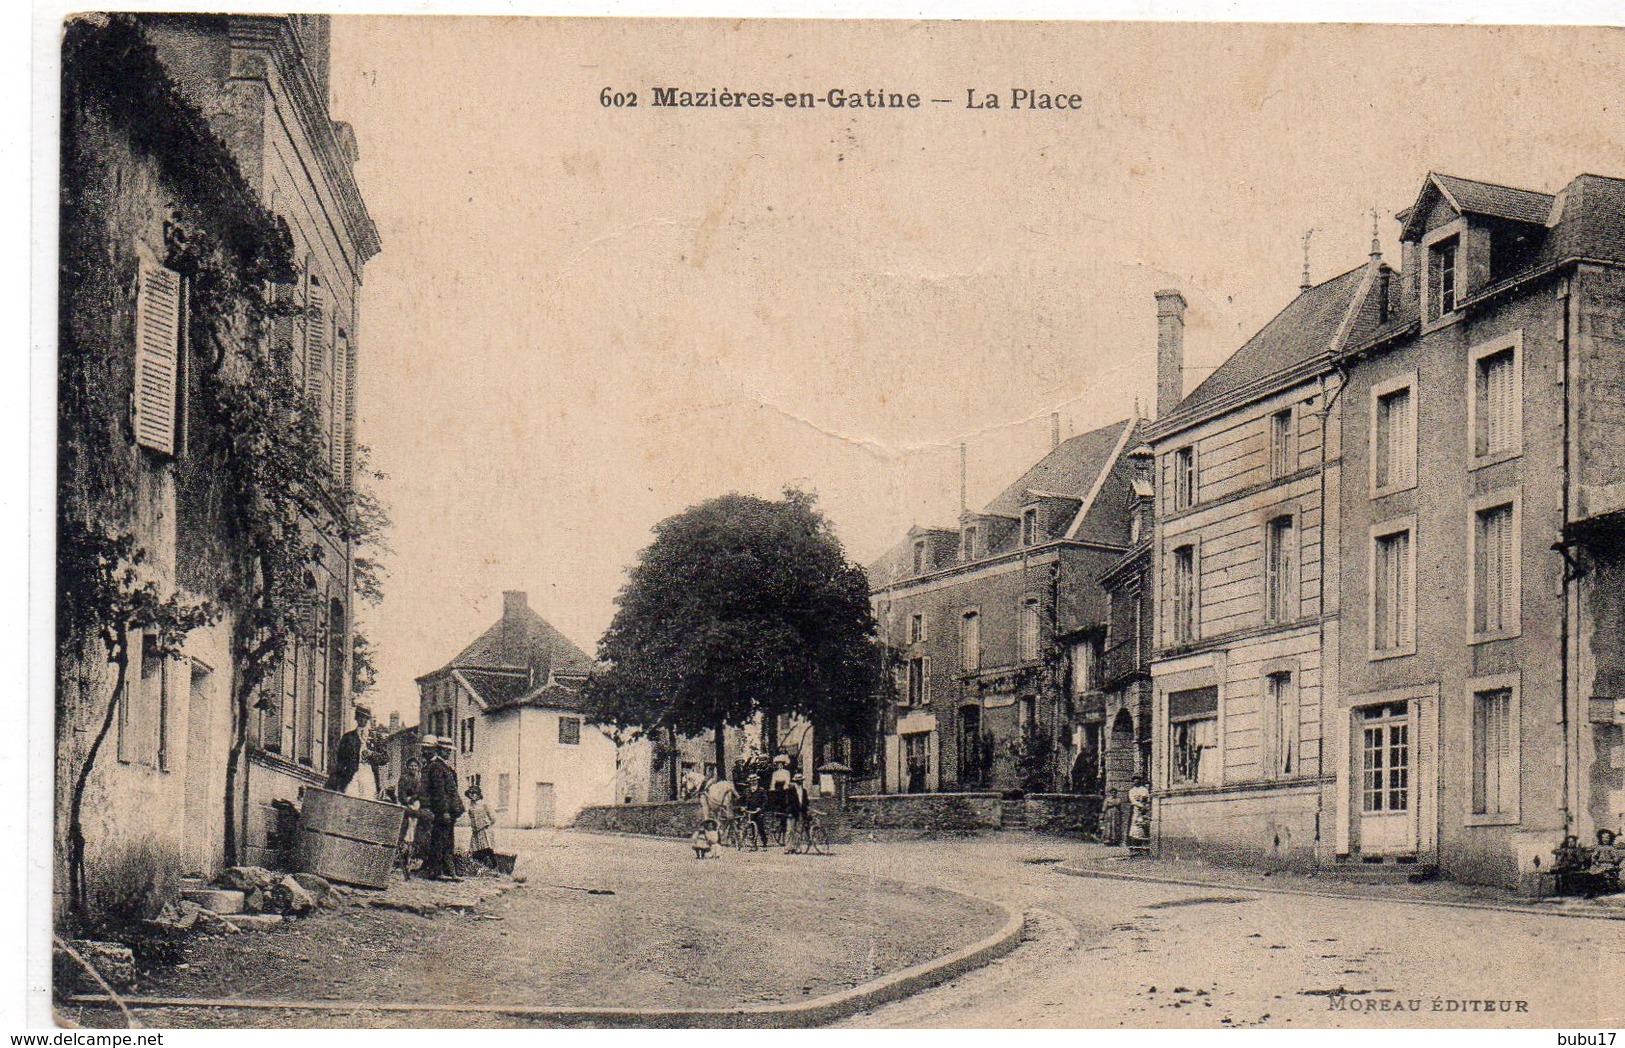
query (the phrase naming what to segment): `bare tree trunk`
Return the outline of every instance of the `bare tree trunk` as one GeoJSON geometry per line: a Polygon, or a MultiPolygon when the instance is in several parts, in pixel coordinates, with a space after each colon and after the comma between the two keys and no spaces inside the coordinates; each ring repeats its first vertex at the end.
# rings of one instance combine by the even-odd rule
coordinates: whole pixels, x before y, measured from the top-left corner
{"type": "Polygon", "coordinates": [[[82,821],[83,803],[89,780],[101,748],[111,731],[127,683],[128,669],[128,628],[120,625],[114,646],[112,661],[117,670],[112,694],[102,718],[99,729],[78,771],[70,799],[68,825],[68,866],[70,902],[74,912],[81,917],[88,916],[88,893],[85,874],[85,840],[82,821]]]}
{"type": "Polygon", "coordinates": [[[714,728],[714,749],[717,769],[717,777],[719,781],[729,777],[730,770],[725,762],[725,725],[722,721],[718,721],[714,728]]]}
{"type": "Polygon", "coordinates": [[[675,801],[680,800],[679,789],[679,756],[677,736],[674,728],[667,727],[667,732],[669,748],[668,765],[668,774],[670,786],[670,800],[675,801]]]}

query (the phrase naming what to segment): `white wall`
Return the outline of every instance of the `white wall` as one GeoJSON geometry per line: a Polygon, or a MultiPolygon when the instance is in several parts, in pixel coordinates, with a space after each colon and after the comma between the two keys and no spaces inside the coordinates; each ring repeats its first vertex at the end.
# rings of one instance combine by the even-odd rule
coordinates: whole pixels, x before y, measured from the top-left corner
{"type": "Polygon", "coordinates": [[[577,746],[559,743],[559,718],[581,715],[552,709],[525,707],[482,717],[478,730],[484,734],[477,741],[475,759],[470,765],[479,769],[484,795],[500,827],[523,828],[538,826],[537,783],[549,783],[553,785],[554,813],[545,825],[568,826],[583,806],[616,803],[616,751],[613,741],[583,719],[577,746]],[[510,786],[506,805],[502,805],[501,781],[506,774],[510,786]]]}

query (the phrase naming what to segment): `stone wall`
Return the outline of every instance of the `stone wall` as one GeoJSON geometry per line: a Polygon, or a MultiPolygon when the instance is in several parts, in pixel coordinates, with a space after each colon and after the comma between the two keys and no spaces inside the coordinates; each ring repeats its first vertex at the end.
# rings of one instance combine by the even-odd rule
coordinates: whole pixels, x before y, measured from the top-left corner
{"type": "Polygon", "coordinates": [[[1094,837],[1098,831],[1102,797],[1098,795],[1059,794],[1029,794],[1025,799],[1027,828],[1035,832],[1058,835],[1094,837]]]}
{"type": "Polygon", "coordinates": [[[934,793],[849,796],[845,822],[854,830],[881,829],[966,830],[997,829],[1001,821],[1002,802],[998,793],[934,793]]]}
{"type": "MultiPolygon", "coordinates": [[[[1093,836],[1097,829],[1101,799],[1098,795],[1032,794],[1021,800],[1005,800],[996,792],[850,796],[845,810],[838,808],[833,797],[815,798],[813,805],[832,841],[840,843],[866,831],[924,831],[963,832],[999,829],[1006,805],[1024,805],[1029,828],[1035,832],[1073,836],[1093,836]]],[[[698,802],[686,801],[584,807],[573,824],[576,829],[686,838],[699,823],[698,802]]]]}
{"type": "Polygon", "coordinates": [[[581,809],[572,825],[578,829],[642,834],[686,839],[699,823],[699,806],[697,801],[667,802],[590,806],[581,809]]]}

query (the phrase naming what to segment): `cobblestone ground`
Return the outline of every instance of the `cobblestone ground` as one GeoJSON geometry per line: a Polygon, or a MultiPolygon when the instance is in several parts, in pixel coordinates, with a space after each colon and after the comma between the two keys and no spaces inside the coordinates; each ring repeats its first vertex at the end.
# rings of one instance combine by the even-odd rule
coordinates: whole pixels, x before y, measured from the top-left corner
{"type": "MultiPolygon", "coordinates": [[[[180,966],[150,973],[134,991],[138,996],[493,1006],[699,1007],[791,1002],[816,998],[942,955],[995,932],[1007,919],[1001,909],[936,888],[880,881],[835,867],[838,857],[731,852],[699,863],[684,842],[585,834],[532,834],[504,845],[519,848],[525,884],[471,908],[430,914],[362,906],[299,920],[273,931],[195,939],[180,966]]],[[[140,1019],[152,1026],[451,1026],[526,1025],[496,1013],[291,1011],[192,1009],[144,1009],[140,1019]]],[[[116,1011],[63,1006],[62,1018],[88,1025],[122,1025],[116,1011]]]]}

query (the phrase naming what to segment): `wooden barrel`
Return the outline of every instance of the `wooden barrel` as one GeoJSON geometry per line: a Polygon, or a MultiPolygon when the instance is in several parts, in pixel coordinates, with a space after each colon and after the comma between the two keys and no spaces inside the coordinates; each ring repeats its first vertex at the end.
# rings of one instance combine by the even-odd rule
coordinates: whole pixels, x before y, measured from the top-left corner
{"type": "Polygon", "coordinates": [[[313,873],[330,880],[375,888],[385,888],[396,857],[406,811],[401,805],[352,797],[323,789],[308,787],[302,792],[298,831],[294,849],[294,865],[297,870],[313,873]]]}

